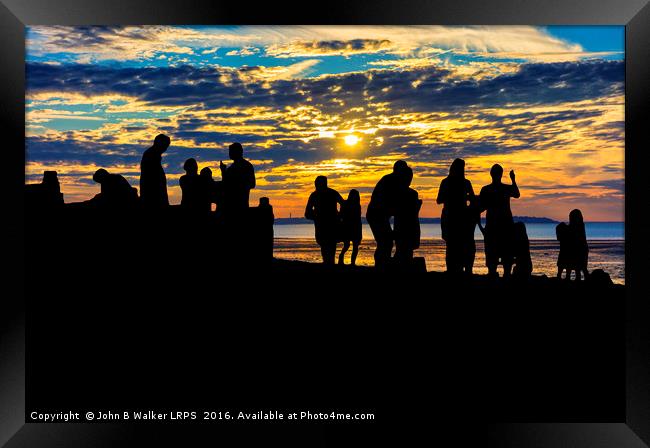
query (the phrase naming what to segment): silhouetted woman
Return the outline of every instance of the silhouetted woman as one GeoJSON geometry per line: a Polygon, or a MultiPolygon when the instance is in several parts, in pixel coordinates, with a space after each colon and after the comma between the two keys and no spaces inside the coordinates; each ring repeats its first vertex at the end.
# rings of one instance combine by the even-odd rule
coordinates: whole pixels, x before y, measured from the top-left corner
{"type": "Polygon", "coordinates": [[[185,209],[192,212],[197,212],[201,210],[201,187],[198,172],[198,164],[194,158],[190,158],[185,161],[183,167],[186,173],[180,177],[179,182],[182,191],[181,206],[185,209]]]}
{"type": "Polygon", "coordinates": [[[479,215],[475,206],[476,198],[470,181],[465,178],[465,161],[457,157],[452,163],[449,170],[449,175],[441,182],[437,198],[437,204],[443,204],[441,219],[442,238],[446,241],[446,259],[447,271],[451,273],[458,273],[464,271],[468,273],[472,273],[475,251],[474,230],[479,215]]]}
{"type": "Polygon", "coordinates": [[[362,235],[361,210],[359,190],[353,189],[349,193],[347,200],[341,205],[342,231],[342,241],[344,245],[340,254],[338,262],[340,265],[344,264],[344,256],[352,243],[351,265],[356,265],[356,260],[362,235]]]}
{"type": "Polygon", "coordinates": [[[581,280],[582,275],[586,279],[589,274],[587,269],[588,261],[588,246],[584,222],[582,214],[579,209],[573,209],[569,215],[569,223],[567,227],[564,223],[559,224],[556,229],[558,239],[560,242],[560,253],[558,257],[558,278],[561,278],[562,272],[566,268],[566,278],[570,279],[572,270],[576,272],[576,280],[581,280]]]}

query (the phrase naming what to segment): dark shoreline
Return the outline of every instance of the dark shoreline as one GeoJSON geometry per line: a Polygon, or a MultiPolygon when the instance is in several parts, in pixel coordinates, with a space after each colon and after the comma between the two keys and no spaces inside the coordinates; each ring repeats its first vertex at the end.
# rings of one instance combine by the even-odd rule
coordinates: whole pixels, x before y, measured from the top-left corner
{"type": "MultiPolygon", "coordinates": [[[[533,224],[557,224],[561,221],[557,221],[550,218],[542,217],[517,216],[513,217],[515,221],[533,224]]],[[[303,218],[275,218],[274,224],[279,225],[290,225],[309,224],[313,224],[313,221],[303,218]]],[[[420,224],[440,224],[442,218],[436,217],[419,217],[420,224]]],[[[367,224],[366,218],[362,216],[362,224],[367,224]]],[[[482,218],[482,222],[484,222],[486,218],[482,218]]]]}

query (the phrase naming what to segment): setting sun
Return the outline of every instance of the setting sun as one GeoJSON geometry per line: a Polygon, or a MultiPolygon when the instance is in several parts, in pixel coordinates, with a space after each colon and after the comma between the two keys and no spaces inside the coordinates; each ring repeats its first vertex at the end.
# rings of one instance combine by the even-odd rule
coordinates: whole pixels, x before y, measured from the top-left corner
{"type": "Polygon", "coordinates": [[[356,135],[351,134],[344,137],[345,144],[349,146],[353,146],[357,144],[360,140],[356,135]]]}

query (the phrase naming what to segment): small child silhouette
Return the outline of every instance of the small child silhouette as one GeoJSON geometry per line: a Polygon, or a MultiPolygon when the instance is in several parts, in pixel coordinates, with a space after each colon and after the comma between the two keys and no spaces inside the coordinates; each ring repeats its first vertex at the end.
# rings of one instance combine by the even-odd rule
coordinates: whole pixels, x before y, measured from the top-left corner
{"type": "Polygon", "coordinates": [[[356,265],[356,261],[362,236],[361,210],[359,190],[353,189],[349,192],[347,200],[341,205],[342,231],[342,241],[344,245],[340,253],[338,262],[340,265],[344,264],[344,256],[352,243],[351,264],[352,266],[356,265]]]}
{"type": "Polygon", "coordinates": [[[569,215],[569,224],[561,223],[556,227],[556,235],[557,239],[560,243],[560,251],[557,264],[558,266],[557,278],[562,278],[562,274],[566,269],[566,280],[570,279],[573,270],[576,274],[576,280],[581,280],[583,275],[585,279],[589,276],[587,268],[588,262],[588,246],[583,217],[580,209],[573,209],[569,215]]]}
{"type": "Polygon", "coordinates": [[[533,268],[531,259],[529,238],[528,237],[525,224],[522,222],[516,222],[513,228],[514,232],[513,239],[513,247],[514,263],[513,276],[520,278],[526,278],[530,276],[533,268]]]}

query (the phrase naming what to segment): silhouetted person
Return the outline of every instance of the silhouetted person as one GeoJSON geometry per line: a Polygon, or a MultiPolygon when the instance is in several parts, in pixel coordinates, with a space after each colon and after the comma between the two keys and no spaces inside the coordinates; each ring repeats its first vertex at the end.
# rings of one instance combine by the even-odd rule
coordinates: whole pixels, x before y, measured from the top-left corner
{"type": "Polygon", "coordinates": [[[252,164],[243,158],[243,149],[241,143],[234,143],[229,146],[229,156],[234,162],[228,167],[222,161],[220,163],[224,192],[224,208],[227,213],[240,213],[249,208],[249,198],[250,190],[256,186],[254,168],[252,164]]]}
{"type": "Polygon", "coordinates": [[[219,208],[220,204],[222,201],[222,181],[214,181],[212,171],[209,167],[204,167],[200,172],[199,177],[201,209],[207,212],[211,212],[212,208],[212,204],[216,204],[218,213],[222,211],[219,208]]]}
{"type": "Polygon", "coordinates": [[[576,280],[580,280],[582,274],[586,280],[589,275],[588,268],[588,246],[583,216],[579,209],[573,209],[569,215],[569,223],[570,235],[572,239],[570,246],[572,250],[572,266],[576,273],[576,280]]]}
{"type": "Polygon", "coordinates": [[[463,272],[471,275],[473,272],[473,266],[475,261],[476,249],[476,245],[474,235],[476,227],[478,224],[483,234],[484,230],[481,225],[481,211],[479,201],[479,199],[476,195],[469,203],[467,211],[468,216],[467,225],[467,239],[464,240],[463,261],[463,272]]]}
{"type": "Polygon", "coordinates": [[[340,223],[339,212],[337,206],[338,204],[342,205],[344,201],[340,194],[327,186],[327,178],[324,176],[318,176],[315,180],[315,190],[309,197],[305,212],[305,218],[309,219],[314,221],[316,241],[321,248],[323,263],[328,264],[334,264],[337,240],[340,223]]]}
{"type": "Polygon", "coordinates": [[[186,172],[187,173],[180,177],[179,182],[182,191],[181,206],[188,211],[194,213],[198,213],[205,210],[205,209],[202,199],[201,180],[198,174],[198,165],[194,157],[186,160],[183,167],[186,172]]]}
{"type": "Polygon", "coordinates": [[[448,177],[441,181],[436,202],[443,205],[441,216],[441,225],[442,237],[446,244],[446,260],[447,272],[456,273],[464,271],[471,274],[475,253],[474,230],[477,222],[476,199],[471,183],[465,176],[465,164],[464,160],[457,158],[451,164],[448,177]]]}
{"type": "Polygon", "coordinates": [[[570,279],[570,245],[569,228],[567,224],[561,221],[556,227],[556,237],[560,247],[557,262],[557,278],[561,279],[564,271],[566,271],[566,279],[570,279]]]}
{"type": "Polygon", "coordinates": [[[520,198],[520,193],[515,178],[515,172],[510,170],[511,185],[503,184],[501,180],[503,173],[503,169],[500,165],[494,164],[490,171],[492,183],[482,188],[480,194],[480,209],[486,211],[486,222],[484,234],[484,239],[486,262],[490,276],[498,276],[497,269],[498,264],[504,264],[504,277],[510,277],[513,259],[512,252],[512,238],[514,222],[510,206],[510,198],[520,198]]]}
{"type": "Polygon", "coordinates": [[[170,144],[170,138],[163,134],[159,134],[155,139],[153,145],[143,153],[141,164],[140,193],[142,204],[149,209],[153,209],[165,207],[169,205],[166,177],[162,164],[162,154],[166,151],[170,144]]]}
{"type": "Polygon", "coordinates": [[[530,251],[530,244],[526,229],[525,223],[521,222],[516,222],[513,227],[513,253],[514,263],[513,276],[522,279],[530,277],[533,269],[530,251]]]}
{"type": "Polygon", "coordinates": [[[352,243],[351,264],[352,266],[356,265],[356,261],[362,236],[361,208],[359,191],[353,188],[349,193],[348,197],[341,207],[342,231],[342,235],[341,239],[344,244],[338,260],[338,264],[344,264],[344,256],[352,243]]]}
{"type": "Polygon", "coordinates": [[[93,176],[93,180],[101,185],[100,193],[95,196],[90,202],[94,205],[107,209],[114,210],[124,210],[132,208],[136,205],[138,199],[137,192],[121,174],[112,174],[102,168],[96,171],[93,176]]]}
{"type": "Polygon", "coordinates": [[[558,257],[558,272],[557,277],[561,279],[562,271],[566,270],[566,280],[570,279],[572,270],[576,272],[576,280],[580,281],[583,275],[586,280],[589,275],[587,267],[588,263],[588,246],[583,217],[580,209],[573,209],[569,215],[569,224],[560,223],[556,228],[556,234],[560,244],[560,253],[558,257]]]}
{"type": "Polygon", "coordinates": [[[269,260],[273,259],[274,232],[273,226],[274,222],[273,206],[272,208],[268,197],[260,197],[258,207],[257,205],[258,213],[258,217],[260,229],[259,232],[261,240],[259,249],[261,252],[263,259],[269,260]]]}
{"type": "Polygon", "coordinates": [[[374,254],[375,266],[384,266],[390,261],[394,240],[394,234],[390,222],[390,218],[395,215],[399,193],[404,189],[404,180],[405,172],[408,167],[405,161],[396,161],[393,167],[393,172],[382,177],[376,185],[372,193],[370,201],[367,210],[366,217],[376,242],[376,249],[374,254]]]}
{"type": "Polygon", "coordinates": [[[409,167],[405,167],[402,172],[400,189],[398,193],[394,219],[394,230],[396,250],[395,253],[395,258],[397,262],[405,266],[409,266],[413,259],[413,254],[415,249],[419,248],[420,240],[420,233],[419,213],[423,201],[419,199],[417,191],[409,187],[413,178],[413,170],[409,167]]]}

